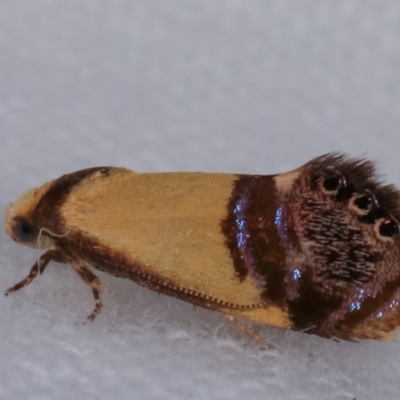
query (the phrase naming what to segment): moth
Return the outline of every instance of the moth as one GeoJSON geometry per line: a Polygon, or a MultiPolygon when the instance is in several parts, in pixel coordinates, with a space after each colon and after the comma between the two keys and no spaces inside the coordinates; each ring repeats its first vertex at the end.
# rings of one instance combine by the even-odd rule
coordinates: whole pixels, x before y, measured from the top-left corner
{"type": "Polygon", "coordinates": [[[316,158],[297,169],[277,175],[254,175],[198,173],[136,173],[123,168],[107,167],[89,168],[62,176],[26,193],[6,210],[6,230],[12,239],[27,246],[46,250],[25,279],[8,289],[9,294],[29,284],[38,274],[42,274],[51,260],[70,265],[93,291],[95,307],[89,317],[92,321],[102,308],[100,281],[93,271],[97,269],[135,282],[148,288],[221,313],[240,327],[243,320],[347,340],[390,338],[400,323],[400,205],[400,193],[391,185],[385,185],[377,180],[373,163],[363,159],[352,159],[337,153],[316,158]]]}

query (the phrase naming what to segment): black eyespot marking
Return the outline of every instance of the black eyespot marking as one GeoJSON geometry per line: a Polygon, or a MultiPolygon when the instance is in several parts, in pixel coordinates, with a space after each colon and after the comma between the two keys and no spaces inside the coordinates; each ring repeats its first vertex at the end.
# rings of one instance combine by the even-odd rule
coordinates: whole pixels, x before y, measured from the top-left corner
{"type": "Polygon", "coordinates": [[[335,181],[327,182],[325,187],[322,181],[333,176],[338,176],[344,179],[341,186],[330,194],[336,194],[336,201],[345,202],[349,200],[356,194],[370,194],[372,198],[376,202],[371,209],[364,210],[360,207],[367,207],[367,204],[360,200],[361,205],[353,202],[354,206],[363,211],[360,216],[360,221],[368,223],[375,223],[376,219],[393,217],[394,220],[400,221],[400,192],[392,185],[385,185],[377,179],[374,164],[366,159],[351,159],[339,153],[331,153],[326,155],[312,160],[305,165],[310,174],[312,190],[319,188],[329,193],[329,189],[335,188],[335,181]]]}
{"type": "Polygon", "coordinates": [[[370,194],[364,194],[359,196],[354,200],[354,204],[361,210],[370,210],[374,207],[375,203],[374,200],[370,194]]]}
{"type": "Polygon", "coordinates": [[[391,219],[387,219],[381,223],[379,227],[379,232],[381,236],[387,237],[391,237],[399,233],[399,224],[395,221],[391,219]]]}
{"type": "Polygon", "coordinates": [[[33,241],[36,237],[36,230],[34,226],[27,221],[22,219],[16,221],[15,224],[14,228],[14,232],[17,238],[22,242],[29,242],[33,241]]]}
{"type": "Polygon", "coordinates": [[[327,192],[335,196],[335,200],[339,202],[344,202],[350,199],[354,192],[354,188],[352,184],[348,182],[346,177],[340,173],[336,173],[336,172],[329,169],[325,172],[325,176],[322,181],[322,189],[327,192]]]}
{"type": "Polygon", "coordinates": [[[325,178],[322,183],[324,189],[328,191],[332,191],[332,192],[336,191],[341,187],[343,183],[343,179],[340,176],[336,175],[332,175],[325,178]]]}

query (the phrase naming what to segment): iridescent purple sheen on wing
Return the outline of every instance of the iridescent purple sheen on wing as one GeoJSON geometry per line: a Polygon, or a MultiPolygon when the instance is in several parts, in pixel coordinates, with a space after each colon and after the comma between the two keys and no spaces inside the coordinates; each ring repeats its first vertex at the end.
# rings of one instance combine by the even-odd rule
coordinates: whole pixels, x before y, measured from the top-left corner
{"type": "Polygon", "coordinates": [[[221,227],[226,239],[226,243],[234,263],[237,276],[242,279],[249,275],[263,291],[262,297],[266,301],[282,305],[285,298],[284,282],[286,259],[286,249],[288,237],[282,208],[276,206],[277,193],[273,176],[260,176],[240,175],[236,181],[228,207],[228,215],[222,222],[221,227]]]}

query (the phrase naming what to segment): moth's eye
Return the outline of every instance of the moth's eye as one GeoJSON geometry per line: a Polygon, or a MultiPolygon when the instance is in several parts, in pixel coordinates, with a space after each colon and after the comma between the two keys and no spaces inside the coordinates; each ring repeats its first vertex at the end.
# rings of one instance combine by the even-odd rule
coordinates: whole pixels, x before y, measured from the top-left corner
{"type": "Polygon", "coordinates": [[[354,202],[355,206],[364,211],[369,211],[378,206],[376,199],[370,194],[363,194],[359,196],[354,200],[354,202]]]}
{"type": "Polygon", "coordinates": [[[24,220],[19,220],[15,222],[14,232],[15,234],[18,239],[22,242],[29,242],[33,241],[36,237],[36,231],[33,225],[28,222],[24,220]]]}
{"type": "Polygon", "coordinates": [[[341,176],[336,174],[332,174],[324,178],[322,182],[322,185],[325,190],[329,192],[335,192],[340,189],[340,188],[346,184],[345,179],[341,176]]]}
{"type": "Polygon", "coordinates": [[[391,237],[399,233],[399,224],[395,221],[391,219],[386,219],[380,224],[379,228],[379,232],[381,236],[387,237],[391,237]]]}

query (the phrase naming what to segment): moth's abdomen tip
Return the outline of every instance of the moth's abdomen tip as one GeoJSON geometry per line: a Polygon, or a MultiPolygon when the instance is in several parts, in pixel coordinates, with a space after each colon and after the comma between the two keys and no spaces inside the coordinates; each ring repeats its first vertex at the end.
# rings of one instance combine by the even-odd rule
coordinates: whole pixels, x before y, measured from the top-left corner
{"type": "Polygon", "coordinates": [[[369,161],[357,159],[353,160],[341,155],[327,155],[307,163],[302,169],[299,178],[293,185],[288,205],[290,218],[298,239],[298,259],[303,260],[297,267],[299,274],[288,283],[295,297],[287,302],[296,326],[304,329],[308,326],[317,325],[316,333],[324,331],[340,337],[380,337],[391,330],[400,323],[398,305],[400,282],[399,192],[392,186],[383,185],[376,178],[374,166],[369,161]]]}

